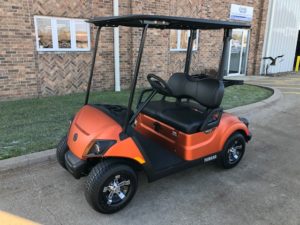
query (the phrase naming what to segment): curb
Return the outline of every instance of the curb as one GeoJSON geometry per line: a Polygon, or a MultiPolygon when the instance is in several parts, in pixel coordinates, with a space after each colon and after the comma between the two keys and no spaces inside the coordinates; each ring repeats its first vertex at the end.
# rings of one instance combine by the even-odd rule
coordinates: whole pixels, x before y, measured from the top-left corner
{"type": "Polygon", "coordinates": [[[0,161],[0,173],[10,171],[8,170],[13,170],[39,164],[45,163],[56,160],[55,149],[49,149],[51,150],[47,150],[16,157],[11,158],[3,160],[0,161]]]}
{"type": "Polygon", "coordinates": [[[251,85],[260,87],[271,90],[273,91],[273,95],[266,99],[262,100],[262,101],[246,105],[237,107],[228,110],[224,110],[227,112],[237,114],[243,114],[247,113],[251,110],[257,110],[275,103],[280,100],[283,96],[280,90],[272,87],[259,85],[248,84],[246,85],[251,85]]]}
{"type": "MultiPolygon", "coordinates": [[[[55,160],[56,160],[55,149],[49,149],[51,150],[47,150],[16,157],[11,158],[3,160],[0,160],[0,173],[6,172],[8,171],[26,167],[43,163],[51,162],[55,160]]],[[[273,91],[273,95],[266,99],[262,101],[247,105],[238,107],[228,110],[225,111],[227,112],[237,114],[243,114],[249,112],[250,110],[257,109],[267,106],[278,101],[282,98],[282,94],[277,88],[273,88],[266,86],[255,85],[253,86],[257,86],[265,88],[273,91]]]]}

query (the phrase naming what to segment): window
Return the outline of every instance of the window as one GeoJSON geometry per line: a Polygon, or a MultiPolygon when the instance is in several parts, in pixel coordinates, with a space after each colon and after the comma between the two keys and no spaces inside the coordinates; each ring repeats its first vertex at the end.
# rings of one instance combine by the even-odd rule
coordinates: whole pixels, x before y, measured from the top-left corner
{"type": "MultiPolygon", "coordinates": [[[[188,40],[190,35],[190,31],[188,30],[170,30],[170,50],[173,51],[186,51],[188,46],[188,40]]],[[[196,33],[196,38],[194,41],[193,46],[193,50],[196,51],[198,47],[198,30],[196,33]]]]}
{"type": "Polygon", "coordinates": [[[74,19],[62,18],[39,16],[35,16],[34,19],[35,24],[36,40],[37,51],[90,51],[90,27],[88,23],[81,19],[74,19]]]}

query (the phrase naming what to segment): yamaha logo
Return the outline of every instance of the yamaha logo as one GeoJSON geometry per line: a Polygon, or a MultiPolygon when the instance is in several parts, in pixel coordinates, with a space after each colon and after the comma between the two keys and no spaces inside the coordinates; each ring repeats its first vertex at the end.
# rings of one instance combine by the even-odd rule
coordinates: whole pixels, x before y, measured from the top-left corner
{"type": "Polygon", "coordinates": [[[214,155],[204,158],[204,162],[207,162],[217,159],[217,155],[214,155]]]}
{"type": "Polygon", "coordinates": [[[76,132],[73,137],[73,140],[74,142],[77,141],[78,137],[78,134],[76,132]]]}

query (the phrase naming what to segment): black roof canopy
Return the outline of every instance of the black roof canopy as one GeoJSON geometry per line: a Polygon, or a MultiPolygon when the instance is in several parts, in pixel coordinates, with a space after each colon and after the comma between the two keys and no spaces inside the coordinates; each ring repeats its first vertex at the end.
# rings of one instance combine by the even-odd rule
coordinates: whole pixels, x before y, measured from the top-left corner
{"type": "Polygon", "coordinates": [[[232,22],[228,21],[212,20],[195,18],[183,17],[166,16],[152,15],[128,15],[126,16],[120,16],[100,17],[96,17],[88,20],[87,22],[92,23],[97,26],[115,27],[119,26],[138,27],[143,27],[148,23],[149,28],[166,29],[227,29],[234,29],[238,28],[249,29],[251,24],[246,23],[232,22]]]}

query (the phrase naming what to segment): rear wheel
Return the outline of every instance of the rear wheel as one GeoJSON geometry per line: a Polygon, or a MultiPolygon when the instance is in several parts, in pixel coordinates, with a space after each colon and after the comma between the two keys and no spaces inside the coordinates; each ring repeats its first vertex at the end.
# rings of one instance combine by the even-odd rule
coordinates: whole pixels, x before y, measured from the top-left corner
{"type": "Polygon", "coordinates": [[[103,161],[98,164],[93,168],[88,177],[86,186],[85,195],[88,202],[94,209],[102,213],[106,213],[108,214],[116,212],[123,208],[130,202],[134,195],[136,191],[137,187],[137,177],[135,171],[130,167],[126,165],[120,164],[114,164],[108,161],[103,161]]]}
{"type": "Polygon", "coordinates": [[[69,150],[67,144],[67,136],[64,136],[60,141],[57,147],[56,151],[56,155],[58,163],[64,168],[66,169],[65,160],[65,155],[68,150],[69,150]]]}
{"type": "Polygon", "coordinates": [[[224,146],[223,150],[219,159],[220,165],[227,169],[229,169],[235,167],[240,161],[244,155],[246,142],[244,136],[240,133],[235,133],[229,137],[224,146]]]}

